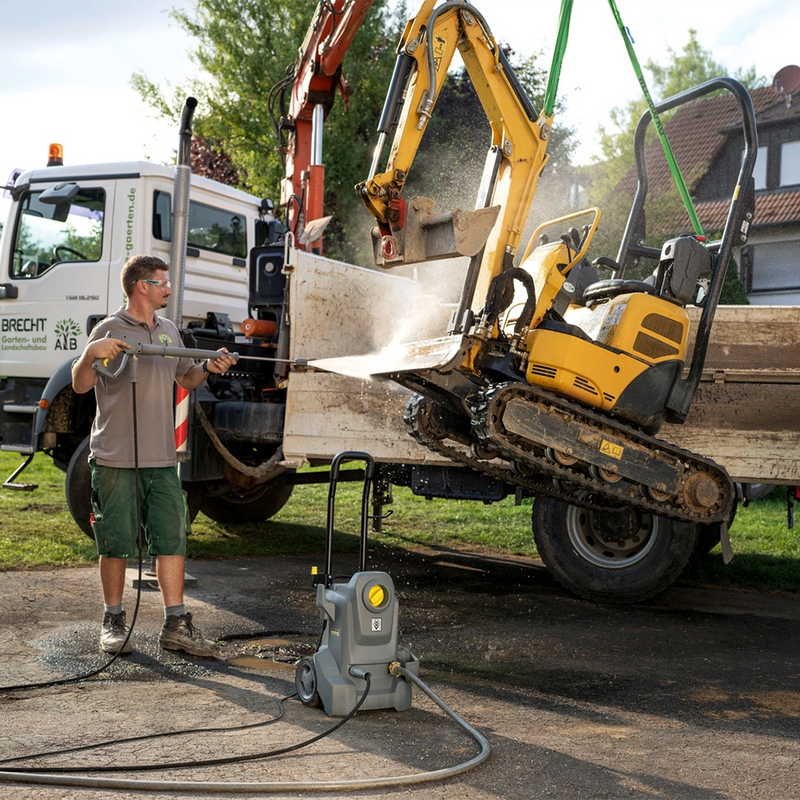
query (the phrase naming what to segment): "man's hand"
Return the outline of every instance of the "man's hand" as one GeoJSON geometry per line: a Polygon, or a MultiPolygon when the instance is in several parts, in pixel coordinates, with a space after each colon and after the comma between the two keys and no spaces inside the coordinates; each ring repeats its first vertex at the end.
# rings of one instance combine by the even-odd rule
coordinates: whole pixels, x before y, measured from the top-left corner
{"type": "MultiPolygon", "coordinates": [[[[237,362],[233,357],[222,356],[217,358],[206,360],[206,370],[208,373],[219,374],[223,374],[232,366],[237,362]]],[[[225,348],[221,348],[216,352],[226,353],[230,352],[225,348]]]]}
{"type": "Polygon", "coordinates": [[[92,341],[86,348],[83,355],[90,357],[93,364],[96,359],[113,360],[118,355],[126,350],[130,349],[130,345],[121,340],[107,337],[92,341]]]}
{"type": "Polygon", "coordinates": [[[77,394],[82,394],[91,390],[97,384],[97,372],[91,367],[97,359],[110,361],[129,348],[128,344],[120,340],[111,338],[102,338],[92,341],[87,345],[79,359],[72,366],[72,381],[73,389],[77,394]]]}

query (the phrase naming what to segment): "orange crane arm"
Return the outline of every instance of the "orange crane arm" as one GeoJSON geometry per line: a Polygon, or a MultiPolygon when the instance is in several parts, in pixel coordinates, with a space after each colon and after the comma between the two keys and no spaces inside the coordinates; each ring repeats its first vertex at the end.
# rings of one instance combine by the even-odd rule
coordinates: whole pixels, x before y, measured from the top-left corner
{"type": "MultiPolygon", "coordinates": [[[[287,225],[296,234],[301,221],[304,226],[323,217],[324,169],[322,162],[322,125],[334,104],[337,88],[341,93],[346,107],[352,91],[341,74],[343,58],[375,0],[322,0],[318,5],[297,58],[287,78],[276,85],[270,94],[273,98],[280,94],[281,105],[285,102],[284,93],[292,86],[288,108],[282,110],[278,126],[284,165],[284,178],[281,185],[281,204],[287,207],[287,225]]],[[[317,240],[300,246],[322,252],[321,235],[317,240]]]]}

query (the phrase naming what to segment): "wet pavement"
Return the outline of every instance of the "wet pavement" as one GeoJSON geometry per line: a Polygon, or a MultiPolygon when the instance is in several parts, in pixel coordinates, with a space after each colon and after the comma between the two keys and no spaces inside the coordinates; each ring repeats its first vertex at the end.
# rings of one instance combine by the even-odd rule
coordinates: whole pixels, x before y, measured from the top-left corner
{"type": "MultiPolygon", "coordinates": [[[[421,659],[420,678],[490,741],[492,752],[486,763],[455,778],[428,784],[360,792],[343,789],[328,795],[438,798],[654,798],[791,800],[800,794],[800,600],[679,585],[644,606],[595,605],[564,594],[537,561],[449,552],[399,553],[374,555],[374,567],[392,574],[400,601],[400,641],[421,659]]],[[[53,688],[0,694],[4,735],[1,758],[156,732],[201,728],[205,731],[37,759],[32,763],[43,771],[58,765],[116,766],[122,771],[93,777],[155,781],[160,788],[148,790],[0,784],[2,798],[80,798],[175,797],[161,788],[165,781],[252,784],[279,783],[272,797],[308,794],[285,782],[338,781],[404,775],[451,767],[475,756],[479,747],[415,687],[412,710],[362,712],[334,734],[290,755],[235,764],[134,772],[134,766],[262,753],[313,737],[335,723],[322,712],[286,699],[279,721],[279,700],[294,692],[294,659],[315,650],[321,626],[310,578],[311,558],[278,557],[189,562],[198,585],[187,590],[187,606],[204,634],[224,641],[223,659],[209,660],[159,650],[156,640],[162,616],[158,592],[145,589],[133,638],[133,652],[90,681],[53,688]],[[206,729],[266,723],[240,731],[206,729]]],[[[0,684],[9,686],[89,672],[107,661],[96,650],[100,617],[99,582],[94,568],[0,573],[0,684]]],[[[227,796],[201,786],[195,797],[227,796]]],[[[126,608],[131,619],[135,591],[127,589],[126,608]]]]}

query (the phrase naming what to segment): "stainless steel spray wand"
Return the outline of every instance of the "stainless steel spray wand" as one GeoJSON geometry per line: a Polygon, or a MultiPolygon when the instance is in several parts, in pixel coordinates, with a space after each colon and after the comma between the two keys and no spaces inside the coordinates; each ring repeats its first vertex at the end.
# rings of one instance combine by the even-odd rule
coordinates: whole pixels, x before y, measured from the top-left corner
{"type": "Polygon", "coordinates": [[[109,369],[109,363],[117,359],[99,358],[92,363],[92,368],[101,374],[112,379],[118,377],[126,366],[128,357],[137,355],[203,359],[215,359],[226,356],[232,358],[235,362],[239,360],[247,360],[267,362],[287,363],[303,367],[308,366],[308,360],[300,358],[296,359],[286,359],[270,357],[259,357],[243,355],[235,351],[227,353],[203,349],[195,349],[180,347],[172,347],[150,344],[144,344],[123,334],[114,332],[107,332],[106,337],[122,341],[128,345],[128,349],[121,353],[122,358],[119,365],[116,369],[109,369]]]}

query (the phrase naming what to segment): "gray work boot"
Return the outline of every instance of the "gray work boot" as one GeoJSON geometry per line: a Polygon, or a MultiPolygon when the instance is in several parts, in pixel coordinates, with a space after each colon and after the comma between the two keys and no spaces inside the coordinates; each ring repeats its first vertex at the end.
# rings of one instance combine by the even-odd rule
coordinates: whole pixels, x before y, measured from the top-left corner
{"type": "Polygon", "coordinates": [[[181,650],[193,655],[208,657],[215,657],[219,654],[221,647],[214,642],[205,639],[197,628],[192,624],[192,616],[189,612],[179,616],[172,615],[166,617],[159,636],[159,643],[162,648],[169,650],[181,650]]]}
{"type": "Polygon", "coordinates": [[[125,642],[129,629],[126,623],[126,616],[124,611],[118,614],[113,614],[105,612],[101,629],[100,642],[100,650],[107,653],[114,654],[118,652],[125,654],[132,652],[130,642],[125,642]]]}

